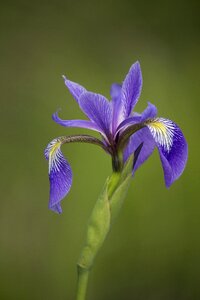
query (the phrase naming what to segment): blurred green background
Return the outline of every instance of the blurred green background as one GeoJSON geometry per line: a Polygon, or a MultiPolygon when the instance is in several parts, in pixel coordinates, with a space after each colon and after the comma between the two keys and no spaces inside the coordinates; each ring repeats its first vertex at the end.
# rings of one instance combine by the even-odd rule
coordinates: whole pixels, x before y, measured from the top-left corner
{"type": "Polygon", "coordinates": [[[71,79],[83,85],[89,90],[101,93],[109,97],[110,83],[122,81],[132,63],[139,59],[141,64],[144,82],[142,96],[135,110],[140,111],[144,109],[148,100],[157,105],[160,116],[171,118],[178,123],[186,136],[189,146],[189,160],[183,176],[168,190],[164,186],[162,170],[157,151],[152,156],[137,172],[132,183],[122,211],[97,259],[89,281],[88,299],[102,300],[106,299],[125,300],[173,300],[200,299],[200,248],[199,153],[199,100],[200,40],[199,1],[46,1],[2,1],[0,5],[0,32],[1,44],[0,48],[1,120],[1,198],[0,221],[0,300],[23,299],[51,300],[74,299],[76,280],[76,262],[84,240],[87,221],[94,204],[107,176],[111,173],[111,161],[100,148],[91,145],[73,144],[62,148],[72,167],[74,175],[73,186],[68,198],[63,201],[63,214],[58,216],[47,209],[49,188],[46,162],[43,156],[45,145],[56,136],[87,132],[83,130],[69,129],[59,126],[51,120],[51,114],[61,107],[60,116],[65,119],[84,117],[76,103],[64,85],[61,75],[65,74],[71,79]]]}

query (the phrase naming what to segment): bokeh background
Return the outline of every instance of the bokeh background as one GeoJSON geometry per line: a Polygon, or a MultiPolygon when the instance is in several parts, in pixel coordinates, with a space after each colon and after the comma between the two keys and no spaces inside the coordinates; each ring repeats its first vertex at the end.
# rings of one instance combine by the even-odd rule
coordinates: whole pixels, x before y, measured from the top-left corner
{"type": "Polygon", "coordinates": [[[92,1],[31,1],[20,0],[16,1],[2,1],[0,5],[0,35],[1,135],[1,159],[0,258],[0,300],[45,299],[74,299],[76,280],[76,262],[84,240],[88,217],[107,176],[111,174],[111,160],[97,147],[91,145],[73,144],[62,148],[72,167],[74,175],[73,186],[68,198],[63,201],[63,215],[56,215],[47,209],[49,188],[47,172],[47,163],[43,156],[43,150],[50,140],[57,136],[87,132],[82,130],[64,128],[51,121],[51,114],[61,107],[60,117],[67,119],[84,117],[64,84],[61,75],[66,74],[70,79],[80,83],[90,90],[109,96],[110,83],[122,81],[132,63],[139,59],[141,64],[144,82],[142,95],[136,109],[141,112],[146,106],[148,99],[158,107],[159,115],[170,118],[179,124],[186,136],[189,146],[189,160],[183,176],[168,190],[164,186],[162,170],[157,150],[152,156],[137,172],[132,183],[122,211],[97,259],[89,281],[88,299],[102,300],[106,299],[125,300],[193,300],[200,299],[200,239],[199,162],[199,106],[200,35],[199,1],[92,1]]]}

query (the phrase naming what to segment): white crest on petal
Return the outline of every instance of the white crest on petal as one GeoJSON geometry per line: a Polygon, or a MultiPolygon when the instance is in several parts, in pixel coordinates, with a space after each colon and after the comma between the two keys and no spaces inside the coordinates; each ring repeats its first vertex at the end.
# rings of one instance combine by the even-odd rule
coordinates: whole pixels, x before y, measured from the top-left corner
{"type": "Polygon", "coordinates": [[[56,138],[48,144],[47,148],[45,150],[45,156],[48,160],[49,158],[49,175],[52,170],[59,172],[57,171],[60,171],[60,165],[61,167],[63,157],[61,152],[60,147],[62,143],[62,141],[60,138],[56,138]]]}
{"type": "Polygon", "coordinates": [[[147,121],[146,124],[148,127],[155,140],[165,151],[170,152],[173,143],[173,139],[175,132],[175,127],[174,123],[170,120],[162,118],[156,118],[147,121]]]}

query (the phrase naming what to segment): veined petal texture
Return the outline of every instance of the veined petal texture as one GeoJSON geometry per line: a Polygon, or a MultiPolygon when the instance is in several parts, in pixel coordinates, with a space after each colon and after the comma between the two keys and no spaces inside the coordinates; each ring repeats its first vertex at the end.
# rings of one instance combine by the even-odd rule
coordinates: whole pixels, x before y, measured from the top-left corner
{"type": "Polygon", "coordinates": [[[112,119],[112,130],[113,134],[115,133],[116,129],[121,122],[122,122],[124,118],[123,113],[123,108],[121,100],[121,85],[120,85],[116,83],[112,84],[110,92],[112,101],[111,100],[113,114],[112,119]]]}
{"type": "Polygon", "coordinates": [[[67,127],[73,127],[89,129],[94,130],[100,132],[102,131],[95,123],[89,120],[63,120],[58,116],[58,112],[57,112],[52,115],[52,119],[57,123],[62,126],[67,127]]]}
{"type": "Polygon", "coordinates": [[[175,123],[170,120],[162,118],[158,118],[149,121],[148,127],[155,141],[158,148],[163,168],[166,186],[169,187],[175,180],[179,178],[183,171],[185,167],[187,161],[188,153],[188,148],[187,143],[183,134],[181,130],[175,123]]]}
{"type": "Polygon", "coordinates": [[[133,175],[137,169],[147,160],[152,153],[154,149],[156,144],[152,136],[147,127],[144,127],[132,135],[126,148],[124,152],[124,159],[125,161],[135,152],[138,147],[142,144],[142,147],[140,151],[133,169],[133,175]]]}
{"type": "Polygon", "coordinates": [[[112,113],[112,109],[111,104],[104,96],[90,92],[85,92],[87,93],[82,94],[79,100],[79,104],[81,108],[91,121],[95,123],[104,133],[107,137],[109,137],[111,133],[112,113]]]}
{"type": "Polygon", "coordinates": [[[129,126],[133,125],[134,124],[143,122],[148,119],[151,118],[155,118],[157,115],[157,110],[156,106],[148,102],[148,106],[146,108],[142,113],[143,114],[135,113],[134,112],[133,116],[126,119],[122,122],[119,125],[116,131],[117,134],[120,131],[122,131],[129,126]]]}
{"type": "Polygon", "coordinates": [[[78,102],[80,97],[82,93],[86,92],[86,89],[84,87],[79,84],[69,80],[63,75],[63,77],[65,84],[72,95],[77,102],[78,102]]]}
{"type": "Polygon", "coordinates": [[[61,204],[60,203],[63,198],[67,195],[71,187],[72,183],[72,173],[71,168],[69,164],[63,155],[60,148],[62,144],[62,140],[61,138],[57,138],[50,142],[45,150],[45,156],[47,160],[48,158],[49,164],[49,171],[50,191],[49,208],[53,211],[60,213],[62,212],[61,204]]]}
{"type": "Polygon", "coordinates": [[[131,67],[124,81],[122,86],[121,97],[121,102],[122,100],[124,118],[125,118],[129,117],[140,96],[142,87],[142,74],[139,62],[135,62],[131,67]]]}

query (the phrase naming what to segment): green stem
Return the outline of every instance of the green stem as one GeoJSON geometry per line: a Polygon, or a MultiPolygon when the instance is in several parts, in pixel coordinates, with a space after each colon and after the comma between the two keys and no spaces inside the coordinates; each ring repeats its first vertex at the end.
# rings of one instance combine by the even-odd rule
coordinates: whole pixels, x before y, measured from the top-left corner
{"type": "Polygon", "coordinates": [[[94,260],[96,256],[104,242],[109,232],[111,227],[121,208],[122,204],[127,192],[131,177],[131,173],[133,161],[133,157],[131,156],[125,165],[121,172],[115,172],[107,179],[102,192],[99,197],[94,207],[89,220],[87,229],[86,240],[79,259],[77,264],[78,268],[78,276],[77,289],[76,300],[86,300],[86,295],[88,280],[90,270],[93,265],[94,260]]]}
{"type": "Polygon", "coordinates": [[[78,273],[78,277],[77,288],[76,300],[85,300],[87,288],[89,274],[89,270],[85,269],[78,265],[77,269],[78,273]]]}

